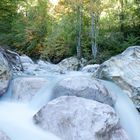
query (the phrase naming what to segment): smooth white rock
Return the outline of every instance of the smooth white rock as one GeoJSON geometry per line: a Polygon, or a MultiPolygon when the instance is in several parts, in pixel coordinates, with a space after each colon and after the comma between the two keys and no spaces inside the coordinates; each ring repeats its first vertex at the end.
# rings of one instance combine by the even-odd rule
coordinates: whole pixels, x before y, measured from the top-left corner
{"type": "Polygon", "coordinates": [[[98,64],[94,64],[92,65],[88,65],[84,67],[83,67],[81,71],[86,72],[88,72],[93,73],[97,71],[100,65],[98,64]]]}
{"type": "Polygon", "coordinates": [[[127,49],[121,54],[114,57],[113,57],[107,61],[102,64],[98,70],[97,74],[99,78],[101,78],[111,80],[113,81],[123,89],[129,96],[133,101],[135,103],[136,107],[140,108],[140,46],[132,46],[134,47],[130,47],[127,49]]]}
{"type": "Polygon", "coordinates": [[[28,75],[35,75],[40,76],[47,75],[49,73],[53,73],[64,74],[65,72],[62,68],[57,65],[49,63],[50,62],[44,62],[46,61],[39,60],[36,64],[34,63],[35,64],[29,63],[23,63],[24,73],[28,75]]]}
{"type": "Polygon", "coordinates": [[[13,80],[12,88],[13,98],[20,101],[30,101],[44,86],[48,83],[46,79],[37,77],[20,77],[13,80]]]}
{"type": "Polygon", "coordinates": [[[110,93],[105,87],[98,79],[93,79],[89,77],[75,76],[70,76],[70,77],[63,79],[57,83],[53,90],[52,95],[52,99],[56,98],[60,96],[74,96],[81,97],[89,99],[94,100],[111,105],[112,107],[115,103],[116,99],[117,98],[110,93]]]}
{"type": "Polygon", "coordinates": [[[44,64],[46,63],[42,64],[39,64],[39,69],[46,70],[48,72],[62,73],[65,73],[63,69],[59,66],[54,64],[48,63],[44,64]]]}
{"type": "Polygon", "coordinates": [[[79,66],[79,60],[75,57],[69,57],[71,58],[67,58],[63,60],[59,63],[58,62],[58,66],[59,66],[66,70],[78,70],[79,66]]]}
{"type": "Polygon", "coordinates": [[[0,140],[10,140],[10,139],[4,132],[0,130],[0,140]]]}
{"type": "Polygon", "coordinates": [[[122,127],[118,130],[119,124],[119,120],[113,108],[108,105],[100,103],[96,101],[85,99],[80,97],[70,96],[64,96],[56,99],[50,102],[39,111],[34,117],[35,123],[44,129],[50,131],[64,140],[123,140],[128,140],[127,136],[122,132],[122,127]],[[114,132],[116,131],[120,131],[121,132],[114,132]],[[117,135],[118,133],[122,135],[117,135]]]}
{"type": "Polygon", "coordinates": [[[74,57],[70,57],[68,58],[67,58],[63,60],[59,63],[58,62],[58,67],[59,65],[62,69],[72,71],[76,71],[80,68],[85,66],[87,62],[87,60],[83,58],[82,57],[79,61],[78,58],[74,57]]]}

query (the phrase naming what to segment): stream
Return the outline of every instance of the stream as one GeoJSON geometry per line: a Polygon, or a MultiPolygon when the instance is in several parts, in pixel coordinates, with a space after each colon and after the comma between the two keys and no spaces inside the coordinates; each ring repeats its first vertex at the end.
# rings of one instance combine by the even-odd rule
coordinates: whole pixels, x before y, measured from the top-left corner
{"type": "MultiPolygon", "coordinates": [[[[3,98],[1,99],[0,104],[0,129],[6,132],[9,137],[13,140],[60,140],[59,138],[49,132],[44,131],[33,123],[33,119],[32,118],[46,103],[50,101],[52,90],[56,83],[60,80],[69,76],[84,76],[89,77],[90,75],[89,73],[75,72],[69,72],[71,73],[59,75],[51,73],[45,77],[48,79],[49,83],[40,90],[33,98],[30,102],[26,103],[17,102],[16,100],[12,98],[12,94],[11,90],[12,86],[12,83],[10,84],[9,89],[3,98]]],[[[102,81],[105,86],[106,86],[108,90],[112,91],[112,93],[117,95],[117,100],[115,105],[115,109],[117,113],[120,118],[120,121],[122,126],[126,131],[131,139],[132,140],[140,140],[139,129],[140,131],[140,119],[139,115],[132,102],[127,96],[119,87],[114,84],[110,82],[104,81],[102,81]]]]}

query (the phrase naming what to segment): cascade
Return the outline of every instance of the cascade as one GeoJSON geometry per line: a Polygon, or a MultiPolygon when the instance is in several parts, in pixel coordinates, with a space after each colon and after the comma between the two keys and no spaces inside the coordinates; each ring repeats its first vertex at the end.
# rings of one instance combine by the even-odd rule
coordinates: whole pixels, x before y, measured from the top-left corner
{"type": "Polygon", "coordinates": [[[51,77],[47,77],[48,81],[50,80],[49,84],[45,87],[42,88],[33,99],[31,102],[27,103],[21,103],[12,99],[12,82],[10,83],[9,88],[3,98],[1,98],[0,103],[0,129],[4,131],[11,139],[12,140],[59,140],[61,139],[57,137],[49,132],[47,132],[37,127],[34,123],[32,119],[32,118],[43,105],[49,101],[49,99],[51,91],[50,92],[52,86],[56,83],[51,82],[54,80],[52,75],[52,79],[51,77]],[[47,93],[46,92],[50,94],[45,94],[48,96],[45,96],[45,98],[43,93],[47,93]],[[42,103],[41,101],[42,99],[42,103]]]}
{"type": "Polygon", "coordinates": [[[121,124],[124,129],[125,129],[131,140],[140,140],[140,134],[139,136],[140,126],[140,116],[133,103],[129,97],[128,98],[127,94],[122,91],[118,86],[111,82],[107,81],[102,81],[109,91],[113,91],[111,92],[117,96],[116,104],[115,105],[115,109],[120,119],[121,124]]]}
{"type": "MultiPolygon", "coordinates": [[[[48,80],[48,84],[43,87],[33,98],[29,103],[21,103],[11,99],[11,94],[12,82],[7,93],[1,100],[0,103],[0,129],[6,132],[9,137],[13,140],[60,140],[59,138],[49,132],[44,131],[36,126],[33,122],[32,118],[43,105],[45,105],[51,98],[52,89],[57,82],[62,79],[70,76],[81,76],[90,77],[91,75],[92,74],[81,72],[69,72],[71,73],[55,75],[54,73],[45,76],[48,80]]],[[[107,87],[107,89],[117,96],[117,100],[115,105],[115,109],[120,119],[121,124],[128,134],[130,136],[131,140],[140,140],[139,129],[140,131],[140,118],[138,113],[135,107],[132,102],[126,94],[116,85],[110,82],[102,80],[103,84],[107,87]]]]}

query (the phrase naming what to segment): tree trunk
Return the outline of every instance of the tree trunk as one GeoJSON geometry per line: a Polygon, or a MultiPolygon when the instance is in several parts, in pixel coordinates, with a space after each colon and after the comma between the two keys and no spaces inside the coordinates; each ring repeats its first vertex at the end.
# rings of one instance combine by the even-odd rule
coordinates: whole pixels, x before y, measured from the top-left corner
{"type": "Polygon", "coordinates": [[[97,52],[97,48],[96,37],[96,30],[95,17],[95,13],[93,12],[91,12],[91,40],[92,54],[93,58],[96,59],[97,52]]]}
{"type": "Polygon", "coordinates": [[[78,33],[77,38],[77,55],[78,59],[80,59],[82,55],[81,48],[81,39],[82,25],[82,6],[81,5],[77,7],[77,19],[78,27],[78,31],[77,35],[78,33]]]}
{"type": "Polygon", "coordinates": [[[119,17],[120,21],[120,33],[121,31],[124,36],[124,0],[119,0],[120,4],[120,11],[121,9],[119,17]]]}

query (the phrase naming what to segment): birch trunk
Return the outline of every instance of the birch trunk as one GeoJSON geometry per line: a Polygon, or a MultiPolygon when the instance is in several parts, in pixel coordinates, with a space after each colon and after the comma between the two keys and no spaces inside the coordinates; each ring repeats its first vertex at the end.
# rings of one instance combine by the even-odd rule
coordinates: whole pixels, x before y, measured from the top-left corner
{"type": "Polygon", "coordinates": [[[78,25],[78,30],[77,43],[77,55],[78,59],[80,59],[82,55],[81,50],[81,39],[82,25],[82,6],[78,6],[77,11],[77,17],[78,15],[77,19],[78,25]]]}
{"type": "Polygon", "coordinates": [[[97,52],[97,48],[96,37],[96,30],[95,17],[95,13],[93,12],[91,12],[91,40],[92,54],[93,58],[96,59],[97,52]]]}

